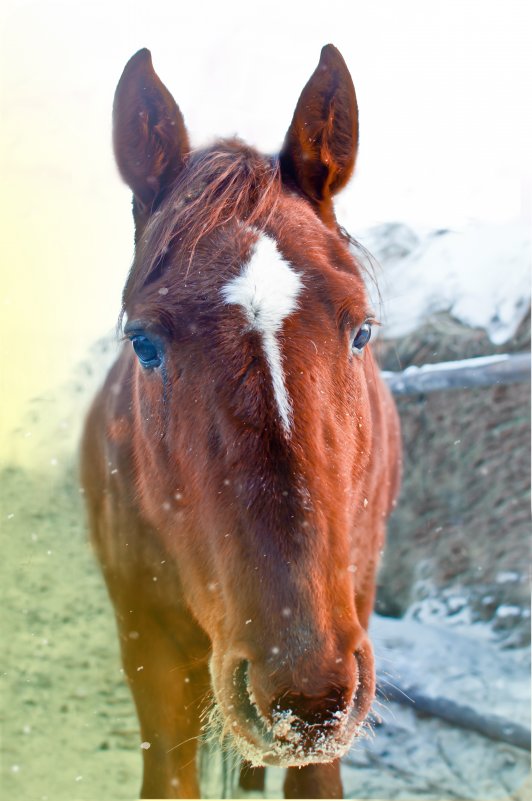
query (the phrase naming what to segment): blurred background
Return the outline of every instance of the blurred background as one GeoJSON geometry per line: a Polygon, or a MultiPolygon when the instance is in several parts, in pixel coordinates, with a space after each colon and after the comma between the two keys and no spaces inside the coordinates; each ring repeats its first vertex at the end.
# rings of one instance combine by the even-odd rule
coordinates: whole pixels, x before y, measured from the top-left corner
{"type": "MultiPolygon", "coordinates": [[[[330,41],[341,50],[353,77],[359,102],[361,139],[355,177],[336,202],[338,221],[373,254],[383,327],[375,348],[385,370],[530,349],[530,237],[531,203],[530,18],[528,2],[384,0],[317,3],[255,2],[77,2],[4,0],[1,13],[2,151],[1,417],[2,525],[6,546],[3,626],[7,636],[6,698],[18,699],[7,707],[4,785],[12,798],[128,798],[137,792],[140,764],[137,723],[120,672],[110,607],[88,549],[76,476],[77,442],[85,410],[116,351],[114,328],[134,245],[129,190],[120,181],[112,157],[110,120],[114,90],[126,61],[139,47],[151,48],[155,68],[181,106],[194,146],[234,133],[266,152],[279,150],[301,89],[317,64],[322,45],[330,41]]],[[[462,653],[485,649],[475,669],[466,661],[450,683],[480,715],[494,709],[499,722],[511,719],[528,728],[530,614],[528,577],[530,509],[530,384],[409,395],[398,400],[404,433],[405,473],[401,499],[392,521],[379,581],[378,613],[409,628],[403,644],[436,628],[462,653]]],[[[349,794],[371,797],[486,798],[517,790],[528,770],[525,751],[507,740],[492,746],[478,729],[454,740],[457,724],[426,722],[404,707],[376,722],[372,748],[357,752],[346,781],[349,794]],[[416,770],[409,773],[401,762],[406,742],[419,744],[416,770]],[[461,768],[460,754],[471,755],[461,768]]],[[[388,647],[385,630],[373,638],[388,647]]]]}

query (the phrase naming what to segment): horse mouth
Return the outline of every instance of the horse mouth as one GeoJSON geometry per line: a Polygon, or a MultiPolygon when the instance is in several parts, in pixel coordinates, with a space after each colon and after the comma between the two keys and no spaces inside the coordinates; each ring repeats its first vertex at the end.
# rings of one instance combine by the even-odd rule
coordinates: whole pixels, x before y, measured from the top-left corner
{"type": "MultiPolygon", "coordinates": [[[[223,736],[227,735],[242,758],[254,766],[296,767],[314,763],[324,763],[343,757],[349,749],[354,738],[360,734],[372,699],[365,698],[360,704],[359,693],[367,688],[364,679],[360,677],[349,706],[342,710],[333,711],[328,718],[314,723],[306,722],[290,709],[274,709],[270,719],[265,718],[256,704],[249,678],[249,663],[242,660],[233,672],[233,688],[227,708],[217,707],[214,714],[223,736]]],[[[358,657],[359,677],[363,675],[358,657]]]]}

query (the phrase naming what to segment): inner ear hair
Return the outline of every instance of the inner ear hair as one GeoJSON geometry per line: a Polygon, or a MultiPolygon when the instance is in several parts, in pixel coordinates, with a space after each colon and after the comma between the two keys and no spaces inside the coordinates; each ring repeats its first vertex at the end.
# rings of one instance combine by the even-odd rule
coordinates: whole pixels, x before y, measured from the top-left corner
{"type": "Polygon", "coordinates": [[[319,64],[303,90],[299,99],[279,157],[282,177],[286,184],[300,192],[308,199],[325,222],[330,223],[334,220],[331,197],[346,185],[353,171],[358,147],[358,111],[354,85],[341,53],[330,43],[322,49],[319,64]]]}

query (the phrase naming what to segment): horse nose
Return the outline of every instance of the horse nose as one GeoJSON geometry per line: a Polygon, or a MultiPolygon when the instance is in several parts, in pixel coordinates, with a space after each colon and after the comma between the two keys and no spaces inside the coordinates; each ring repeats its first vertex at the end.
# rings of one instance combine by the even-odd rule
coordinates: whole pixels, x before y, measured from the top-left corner
{"type": "Polygon", "coordinates": [[[271,704],[271,713],[273,720],[280,714],[292,714],[305,723],[310,725],[323,724],[336,718],[341,718],[349,706],[352,699],[352,688],[335,686],[327,689],[318,694],[310,694],[294,691],[284,693],[271,704]]]}
{"type": "Polygon", "coordinates": [[[272,720],[284,713],[290,713],[309,725],[324,723],[339,718],[350,706],[353,701],[358,680],[358,670],[354,655],[334,658],[331,663],[318,666],[309,661],[298,670],[292,671],[272,671],[268,677],[258,664],[250,664],[249,674],[255,697],[264,713],[272,720]]]}

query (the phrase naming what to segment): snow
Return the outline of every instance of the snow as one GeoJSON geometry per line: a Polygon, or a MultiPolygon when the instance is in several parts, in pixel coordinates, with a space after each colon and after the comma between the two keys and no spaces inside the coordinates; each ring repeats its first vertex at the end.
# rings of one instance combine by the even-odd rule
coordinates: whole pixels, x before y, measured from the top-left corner
{"type": "Polygon", "coordinates": [[[482,715],[491,714],[530,727],[530,653],[529,649],[501,650],[493,641],[485,624],[459,627],[427,616],[424,623],[411,617],[398,620],[373,614],[370,627],[380,685],[397,683],[408,695],[411,688],[417,687],[424,696],[438,696],[450,702],[475,708],[482,715]],[[504,686],[505,693],[500,693],[500,686],[504,686]]]}
{"type": "Polygon", "coordinates": [[[515,221],[498,224],[475,223],[455,231],[432,230],[427,233],[416,232],[400,223],[382,225],[371,228],[359,237],[359,241],[371,254],[378,264],[355,251],[375,275],[381,298],[380,300],[370,280],[368,288],[384,324],[383,336],[387,338],[401,337],[412,333],[432,315],[441,312],[448,312],[463,324],[484,329],[493,343],[499,345],[512,338],[526,315],[530,304],[530,264],[531,242],[530,233],[524,222],[515,221]]]}
{"type": "Polygon", "coordinates": [[[517,572],[513,571],[502,571],[496,574],[496,583],[499,584],[515,583],[519,582],[521,577],[517,572]]]}
{"type": "Polygon", "coordinates": [[[498,618],[512,618],[521,616],[521,610],[519,606],[506,604],[498,607],[496,614],[498,618]]]}

